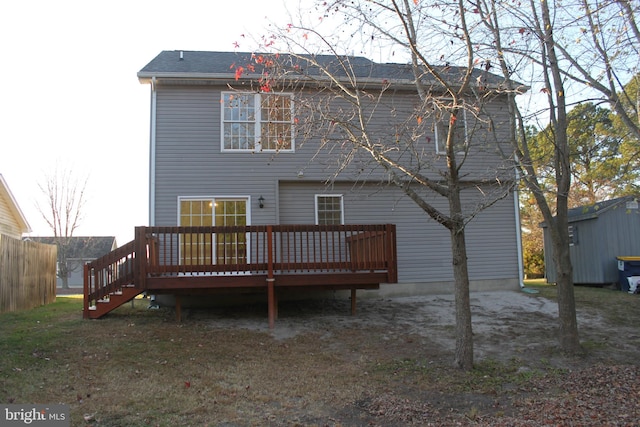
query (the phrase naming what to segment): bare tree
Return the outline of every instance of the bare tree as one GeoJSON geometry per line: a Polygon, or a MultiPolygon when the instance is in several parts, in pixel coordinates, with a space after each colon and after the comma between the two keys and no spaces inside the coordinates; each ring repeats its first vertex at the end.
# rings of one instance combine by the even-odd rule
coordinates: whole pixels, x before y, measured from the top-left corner
{"type": "Polygon", "coordinates": [[[632,78],[637,79],[640,65],[640,30],[637,24],[637,17],[640,12],[640,3],[632,0],[579,0],[577,4],[552,3],[554,11],[575,17],[575,23],[569,27],[577,36],[571,39],[562,35],[553,39],[561,60],[571,65],[561,68],[562,75],[581,85],[591,87],[600,96],[602,101],[607,102],[631,135],[640,145],[640,137],[638,93],[628,91],[632,88],[626,83],[632,78]]]}
{"type": "Polygon", "coordinates": [[[506,88],[514,88],[518,81],[529,81],[545,98],[536,105],[540,111],[531,111],[528,117],[512,96],[510,106],[514,120],[512,130],[521,178],[533,196],[550,230],[556,270],[558,274],[559,338],[562,349],[569,353],[581,353],[575,309],[571,260],[569,250],[568,211],[572,175],[570,147],[568,133],[568,111],[572,104],[589,100],[600,92],[632,133],[637,136],[637,122],[624,106],[629,104],[630,95],[625,92],[620,80],[620,75],[637,72],[638,60],[637,50],[638,32],[635,22],[636,6],[627,0],[594,2],[588,1],[564,2],[554,1],[504,2],[493,0],[474,2],[474,10],[479,16],[484,29],[488,29],[488,35],[477,34],[475,41],[486,49],[485,54],[497,62],[504,77],[506,88]],[[547,130],[553,141],[553,152],[551,164],[546,166],[554,173],[553,188],[546,186],[538,174],[540,164],[531,144],[536,142],[525,132],[531,118],[538,117],[543,110],[548,118],[547,130]],[[554,205],[548,203],[553,195],[554,205]]]}
{"type": "Polygon", "coordinates": [[[335,41],[315,25],[292,24],[266,41],[267,47],[273,48],[274,40],[285,43],[286,55],[258,56],[254,64],[239,71],[255,70],[257,65],[264,66],[259,84],[264,92],[288,86],[307,94],[297,98],[298,133],[309,140],[320,143],[320,149],[331,151],[336,160],[330,181],[344,174],[356,174],[363,180],[378,180],[398,187],[430,217],[449,230],[455,284],[456,334],[455,366],[467,370],[473,366],[473,344],[469,290],[469,278],[465,229],[469,222],[483,210],[510,194],[515,183],[512,162],[502,154],[511,145],[500,132],[501,122],[488,113],[487,104],[506,106],[506,98],[488,72],[488,67],[479,71],[466,21],[464,1],[454,2],[447,6],[459,29],[456,38],[463,64],[457,67],[447,63],[435,64],[431,52],[424,45],[426,35],[420,30],[430,11],[427,5],[401,0],[397,1],[338,1],[321,6],[320,15],[327,18],[335,12],[353,27],[353,32],[361,35],[370,31],[405,53],[408,65],[387,66],[388,75],[377,79],[367,78],[362,71],[372,63],[352,56],[343,55],[335,41]],[[413,80],[413,89],[402,88],[406,100],[407,91],[413,94],[410,102],[397,102],[394,93],[399,90],[392,80],[401,70],[408,71],[408,81],[413,80]],[[438,198],[446,200],[446,208],[438,208],[433,201],[438,198]],[[317,91],[305,92],[312,85],[317,91]],[[435,142],[429,139],[435,133],[435,142]]]}
{"type": "Polygon", "coordinates": [[[499,64],[507,88],[513,88],[517,81],[530,81],[535,96],[539,92],[543,98],[531,109],[523,108],[512,96],[510,106],[513,114],[512,133],[517,155],[519,172],[523,182],[532,193],[550,231],[555,266],[558,273],[558,301],[560,328],[559,335],[561,347],[568,353],[581,352],[576,318],[571,260],[569,251],[568,214],[572,175],[570,146],[568,132],[568,111],[573,103],[592,101],[608,102],[630,134],[638,137],[637,102],[637,94],[629,93],[629,87],[621,84],[638,71],[638,43],[640,39],[635,17],[639,6],[630,1],[592,0],[528,2],[508,2],[493,0],[479,0],[472,5],[489,35],[478,34],[474,41],[485,48],[485,54],[499,64]],[[535,140],[525,131],[532,120],[540,118],[540,113],[547,114],[546,133],[552,138],[553,152],[550,164],[542,164],[543,159],[535,157],[535,140]],[[555,175],[553,180],[542,180],[538,172],[542,170],[549,170],[555,175]]]}
{"type": "Polygon", "coordinates": [[[68,169],[56,169],[52,172],[45,174],[42,182],[38,184],[46,202],[42,204],[38,203],[37,208],[53,233],[58,250],[58,264],[57,275],[62,280],[63,288],[69,288],[68,279],[73,270],[79,268],[77,264],[69,262],[72,238],[82,220],[86,200],[85,194],[88,178],[78,178],[68,169]]]}
{"type": "MultiPolygon", "coordinates": [[[[539,4],[531,2],[530,28],[538,44],[535,49],[528,46],[530,54],[536,52],[542,65],[540,71],[544,81],[544,92],[547,98],[550,126],[553,130],[554,142],[553,169],[555,173],[555,183],[556,209],[555,216],[545,197],[545,191],[538,178],[525,130],[525,122],[514,100],[510,105],[515,119],[512,127],[517,150],[522,180],[533,195],[549,227],[554,251],[554,259],[558,274],[558,298],[560,331],[559,338],[561,346],[566,352],[577,353],[580,349],[573,288],[572,269],[569,251],[568,216],[568,197],[571,184],[570,151],[567,136],[567,112],[566,93],[554,42],[553,25],[548,3],[544,2],[539,4]]],[[[499,14],[501,10],[499,2],[492,0],[479,7],[492,34],[496,48],[498,61],[508,86],[513,84],[513,66],[508,61],[504,53],[503,39],[506,35],[502,25],[504,17],[499,14]]]]}

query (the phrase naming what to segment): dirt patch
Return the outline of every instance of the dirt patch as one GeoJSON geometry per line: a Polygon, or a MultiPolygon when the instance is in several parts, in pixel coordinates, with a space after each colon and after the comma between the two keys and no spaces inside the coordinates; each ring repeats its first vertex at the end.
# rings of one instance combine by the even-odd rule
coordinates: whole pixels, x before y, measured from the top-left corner
{"type": "MultiPolygon", "coordinates": [[[[472,373],[464,374],[451,369],[455,345],[454,327],[455,321],[453,296],[441,295],[359,300],[356,316],[349,316],[349,300],[337,299],[281,303],[275,329],[268,330],[265,315],[257,307],[195,311],[189,316],[192,321],[204,321],[213,329],[242,329],[265,334],[294,352],[299,342],[311,338],[319,354],[331,354],[336,363],[353,363],[360,381],[351,385],[341,384],[342,390],[331,399],[310,403],[305,414],[280,423],[272,419],[272,425],[370,425],[391,426],[422,425],[474,425],[513,426],[564,425],[579,419],[578,425],[631,425],[640,419],[640,412],[632,402],[640,399],[640,389],[637,385],[640,337],[635,322],[612,325],[606,318],[606,311],[616,311],[616,307],[605,307],[604,311],[587,306],[578,308],[578,320],[585,353],[583,357],[568,357],[559,350],[557,343],[557,303],[548,297],[516,291],[473,293],[471,299],[476,367],[472,373]],[[618,383],[603,390],[592,385],[593,378],[604,378],[601,386],[615,377],[610,370],[624,373],[618,383]],[[591,410],[585,419],[575,413],[575,405],[586,408],[602,407],[601,412],[591,410]],[[617,367],[632,364],[630,371],[617,367]]],[[[637,304],[637,296],[614,294],[615,303],[637,304]]],[[[326,389],[327,378],[318,379],[318,388],[326,389]]]]}
{"type": "Polygon", "coordinates": [[[320,426],[440,426],[444,425],[481,426],[629,426],[640,425],[640,334],[636,325],[640,315],[639,296],[599,289],[576,288],[579,327],[585,355],[569,358],[558,349],[555,288],[546,286],[537,295],[514,291],[471,294],[476,366],[468,373],[453,368],[455,318],[453,296],[439,295],[404,298],[359,299],[356,316],[350,316],[350,302],[347,297],[281,302],[275,329],[268,329],[266,304],[183,310],[183,323],[176,323],[174,309],[147,310],[148,300],[138,299],[121,307],[98,321],[81,320],[82,301],[62,297],[54,304],[29,311],[2,315],[0,328],[0,400],[6,403],[65,403],[71,407],[72,426],[320,426]]]}
{"type": "MultiPolygon", "coordinates": [[[[347,329],[365,331],[390,346],[409,339],[417,344],[436,349],[438,356],[453,352],[455,348],[455,312],[453,295],[429,295],[408,297],[359,300],[355,317],[350,315],[350,302],[343,298],[328,299],[315,301],[281,302],[275,328],[269,330],[262,306],[234,307],[216,309],[187,311],[187,320],[208,320],[210,327],[226,329],[232,328],[263,332],[282,342],[303,334],[319,334],[320,342],[330,340],[336,332],[347,329]]],[[[506,361],[521,359],[524,367],[539,363],[560,368],[574,366],[576,361],[563,356],[557,349],[557,302],[539,295],[513,291],[497,292],[472,293],[471,302],[475,356],[477,361],[487,359],[506,361]]],[[[578,320],[583,342],[607,344],[619,350],[614,353],[590,348],[590,362],[599,359],[624,363],[636,354],[640,331],[631,319],[627,325],[617,325],[613,334],[610,326],[596,310],[578,309],[578,320]]]]}

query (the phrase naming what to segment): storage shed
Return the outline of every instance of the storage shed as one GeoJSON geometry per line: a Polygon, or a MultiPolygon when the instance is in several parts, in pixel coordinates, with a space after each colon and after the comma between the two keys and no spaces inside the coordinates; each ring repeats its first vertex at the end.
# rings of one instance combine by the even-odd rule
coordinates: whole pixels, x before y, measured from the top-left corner
{"type": "MultiPolygon", "coordinates": [[[[638,196],[627,196],[619,198],[600,202],[593,204],[570,209],[568,213],[569,229],[571,240],[570,253],[573,266],[573,280],[575,284],[591,284],[600,285],[618,283],[619,279],[617,257],[624,256],[640,256],[640,213],[638,196]]],[[[545,267],[547,282],[552,283],[556,281],[556,271],[553,259],[553,251],[549,229],[543,222],[544,250],[545,267]]]]}

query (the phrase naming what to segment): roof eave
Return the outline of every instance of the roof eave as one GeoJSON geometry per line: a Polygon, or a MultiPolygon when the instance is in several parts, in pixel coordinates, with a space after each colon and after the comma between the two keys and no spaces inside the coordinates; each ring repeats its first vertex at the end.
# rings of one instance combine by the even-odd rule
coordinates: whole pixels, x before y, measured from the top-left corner
{"type": "MultiPolygon", "coordinates": [[[[199,73],[195,72],[187,73],[165,72],[144,72],[142,71],[137,74],[138,79],[141,84],[151,84],[154,80],[158,83],[169,83],[173,82],[180,85],[180,82],[189,81],[214,84],[216,83],[227,84],[230,82],[240,82],[257,81],[265,76],[258,74],[245,74],[236,79],[235,74],[227,73],[199,73]]],[[[357,81],[363,85],[382,88],[388,86],[398,89],[409,89],[415,87],[415,80],[401,79],[384,79],[369,77],[360,77],[357,81]]],[[[320,76],[305,77],[307,76],[297,76],[294,78],[290,78],[289,81],[304,81],[310,83],[331,83],[331,78],[320,76]]],[[[487,87],[493,90],[500,91],[506,90],[502,84],[496,85],[488,85],[487,87]]],[[[514,90],[519,94],[529,91],[529,87],[525,86],[520,86],[514,90]]],[[[340,81],[351,82],[350,78],[345,78],[340,81]]],[[[435,81],[431,84],[438,85],[435,81]]]]}

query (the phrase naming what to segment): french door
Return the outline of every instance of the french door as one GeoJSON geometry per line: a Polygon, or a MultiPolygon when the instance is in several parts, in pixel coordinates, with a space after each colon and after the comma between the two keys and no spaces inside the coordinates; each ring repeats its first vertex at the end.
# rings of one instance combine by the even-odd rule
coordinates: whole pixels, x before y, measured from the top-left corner
{"type": "MultiPolygon", "coordinates": [[[[247,262],[248,236],[243,232],[233,232],[229,233],[216,233],[212,234],[198,233],[185,234],[181,240],[180,246],[181,250],[180,255],[181,263],[185,265],[210,264],[241,264],[247,262]]],[[[184,198],[180,199],[180,226],[244,226],[248,224],[248,198],[241,197],[225,198],[227,197],[215,198],[192,199],[184,198]]]]}

